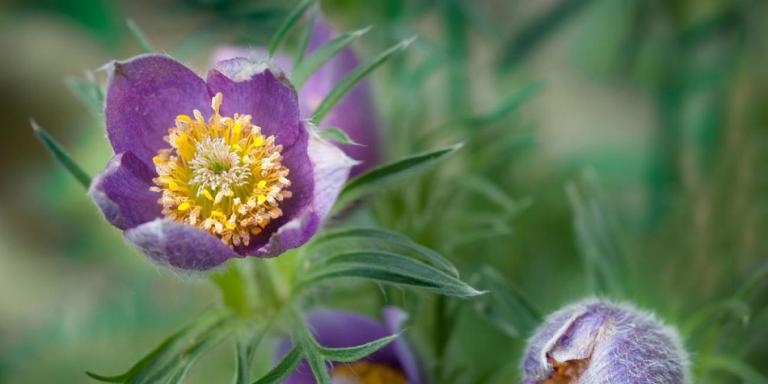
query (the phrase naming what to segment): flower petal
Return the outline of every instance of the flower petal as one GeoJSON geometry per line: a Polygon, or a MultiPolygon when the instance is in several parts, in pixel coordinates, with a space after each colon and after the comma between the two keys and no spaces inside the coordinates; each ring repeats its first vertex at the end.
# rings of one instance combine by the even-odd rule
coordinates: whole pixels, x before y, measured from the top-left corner
{"type": "Polygon", "coordinates": [[[158,201],[159,193],[149,191],[155,173],[143,162],[131,152],[124,152],[116,155],[110,160],[106,168],[94,178],[88,193],[110,223],[123,230],[128,229],[157,218],[161,216],[161,207],[158,201]]]}
{"type": "Polygon", "coordinates": [[[224,95],[220,111],[223,116],[231,116],[236,113],[252,115],[252,123],[260,127],[265,135],[274,135],[277,143],[289,147],[299,138],[300,126],[298,101],[296,93],[290,84],[281,73],[270,70],[265,62],[256,62],[243,58],[235,58],[217,63],[215,69],[210,69],[207,80],[209,88],[212,94],[220,92],[224,95]]]}
{"type": "Polygon", "coordinates": [[[216,237],[202,230],[192,226],[176,222],[170,219],[156,219],[128,230],[124,234],[127,241],[155,262],[161,265],[187,271],[202,271],[211,269],[234,257],[240,257],[233,250],[216,237]]]}
{"type": "MultiPolygon", "coordinates": [[[[352,169],[351,176],[356,175],[368,169],[379,161],[380,153],[380,141],[376,114],[371,97],[371,92],[368,82],[363,80],[346,94],[328,114],[319,128],[337,127],[343,130],[352,140],[360,145],[339,144],[346,154],[361,163],[352,169]]],[[[347,47],[318,69],[305,83],[299,92],[299,97],[303,116],[309,117],[328,94],[338,83],[359,65],[358,57],[351,48],[347,47]]],[[[318,17],[314,25],[308,46],[307,52],[311,53],[328,41],[335,37],[336,33],[333,29],[322,17],[318,17]]]]}
{"type": "MultiPolygon", "coordinates": [[[[248,48],[228,45],[224,45],[216,48],[212,55],[213,66],[220,62],[238,58],[244,58],[254,62],[264,62],[269,64],[269,56],[267,50],[261,47],[248,48]]],[[[281,71],[285,73],[291,73],[293,68],[293,63],[291,58],[277,51],[272,58],[272,63],[281,71]]]]}
{"type": "Polygon", "coordinates": [[[205,115],[211,112],[211,99],[205,82],[188,68],[167,56],[157,55],[141,55],[123,62],[114,62],[108,66],[109,76],[107,91],[105,115],[108,135],[115,153],[130,151],[151,167],[151,160],[160,148],[169,147],[162,139],[174,125],[175,117],[180,114],[191,114],[194,109],[198,109],[205,115]]]}
{"type": "MultiPolygon", "coordinates": [[[[279,222],[280,228],[272,234],[267,245],[248,254],[263,257],[270,257],[278,255],[289,249],[299,247],[308,241],[316,232],[331,209],[346,181],[350,170],[356,163],[345,155],[342,151],[326,141],[312,135],[309,139],[308,152],[311,168],[304,164],[294,164],[290,171],[294,175],[292,181],[299,179],[311,177],[313,186],[311,199],[298,216],[287,222],[279,222]]],[[[303,199],[298,199],[292,202],[295,196],[286,202],[285,209],[293,211],[297,206],[304,204],[303,199]]]]}

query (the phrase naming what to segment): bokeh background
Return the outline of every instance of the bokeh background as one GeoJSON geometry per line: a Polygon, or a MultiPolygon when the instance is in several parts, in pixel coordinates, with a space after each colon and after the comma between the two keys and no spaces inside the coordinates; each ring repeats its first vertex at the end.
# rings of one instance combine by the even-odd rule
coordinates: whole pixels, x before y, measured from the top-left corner
{"type": "MultiPolygon", "coordinates": [[[[492,267],[507,286],[526,295],[544,314],[582,296],[600,293],[632,300],[679,327],[693,356],[697,383],[764,383],[768,374],[768,301],[765,269],[768,262],[768,180],[765,176],[768,149],[768,2],[753,0],[411,0],[369,1],[323,0],[320,7],[340,31],[375,26],[354,48],[366,59],[408,35],[420,36],[412,48],[377,71],[371,78],[389,160],[463,140],[465,146],[452,161],[401,188],[382,192],[344,220],[399,230],[450,257],[467,277],[486,287],[492,267]],[[600,274],[606,264],[623,275],[600,274]]],[[[177,276],[155,267],[124,244],[118,231],[105,223],[82,189],[43,149],[28,126],[31,116],[57,138],[89,174],[97,173],[111,155],[100,118],[80,103],[67,86],[67,79],[105,78],[98,70],[105,63],[140,53],[140,46],[125,22],[133,19],[157,51],[167,52],[204,74],[212,51],[221,44],[264,45],[295,2],[272,0],[123,0],[6,0],[0,3],[0,276],[0,383],[89,382],[83,371],[117,372],[127,367],[170,332],[216,300],[216,290],[205,280],[177,276]]],[[[412,310],[415,322],[408,335],[439,383],[516,383],[517,367],[527,329],[504,328],[512,314],[486,313],[482,304],[404,293],[394,297],[342,285],[327,296],[327,304],[373,313],[377,303],[398,303],[412,310]]],[[[231,348],[223,346],[191,372],[191,383],[220,382],[232,368],[231,348]]]]}

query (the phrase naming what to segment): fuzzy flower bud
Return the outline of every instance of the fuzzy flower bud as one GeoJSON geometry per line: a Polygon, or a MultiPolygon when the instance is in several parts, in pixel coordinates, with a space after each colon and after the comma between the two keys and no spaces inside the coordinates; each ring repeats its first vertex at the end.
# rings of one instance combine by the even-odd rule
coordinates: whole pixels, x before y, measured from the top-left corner
{"type": "Polygon", "coordinates": [[[603,300],[589,299],[566,307],[548,316],[529,340],[525,357],[522,363],[523,384],[577,383],[582,384],[628,384],[632,383],[683,384],[690,383],[688,357],[675,330],[665,325],[652,314],[640,311],[630,305],[618,304],[603,300]]]}

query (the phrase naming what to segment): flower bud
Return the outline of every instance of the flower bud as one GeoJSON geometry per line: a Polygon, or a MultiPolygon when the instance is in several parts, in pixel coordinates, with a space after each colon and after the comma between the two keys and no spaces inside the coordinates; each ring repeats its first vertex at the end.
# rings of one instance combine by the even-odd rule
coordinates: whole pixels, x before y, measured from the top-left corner
{"type": "Polygon", "coordinates": [[[525,357],[522,363],[523,384],[577,383],[584,384],[627,384],[631,383],[684,384],[690,383],[688,357],[675,330],[665,325],[652,314],[640,311],[630,305],[618,304],[603,300],[589,299],[566,307],[548,316],[529,340],[525,357]]]}

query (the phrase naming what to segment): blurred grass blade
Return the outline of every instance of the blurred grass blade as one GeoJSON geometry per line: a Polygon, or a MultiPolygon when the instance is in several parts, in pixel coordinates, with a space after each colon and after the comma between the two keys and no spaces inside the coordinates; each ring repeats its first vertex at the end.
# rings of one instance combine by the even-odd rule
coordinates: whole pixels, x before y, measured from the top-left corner
{"type": "MultiPolygon", "coordinates": [[[[103,115],[104,95],[100,85],[93,78],[85,80],[73,77],[69,77],[64,81],[69,89],[83,104],[93,116],[100,119],[103,115]]],[[[89,72],[88,76],[93,76],[89,72]]]]}
{"type": "Polygon", "coordinates": [[[310,270],[305,274],[303,284],[308,285],[329,279],[342,278],[360,278],[414,288],[422,289],[440,294],[461,297],[477,296],[483,293],[473,288],[466,283],[449,274],[411,258],[401,255],[377,251],[351,251],[330,256],[315,266],[310,265],[310,270]]]}
{"type": "Polygon", "coordinates": [[[272,57],[287,34],[299,20],[307,8],[314,3],[314,0],[301,0],[298,5],[294,8],[281,25],[278,30],[272,38],[269,44],[268,49],[269,57],[272,57]]]}
{"type": "Polygon", "coordinates": [[[253,382],[252,384],[276,384],[280,383],[294,371],[299,364],[303,355],[302,347],[298,346],[294,346],[281,360],[277,365],[261,378],[253,382]]]}
{"type": "Polygon", "coordinates": [[[373,191],[378,190],[386,185],[399,180],[415,171],[424,169],[424,167],[435,164],[437,161],[445,159],[463,146],[463,142],[448,147],[421,154],[410,156],[392,163],[386,164],[373,169],[349,181],[342,191],[339,196],[337,205],[344,206],[344,204],[357,199],[373,191]]]}
{"type": "Polygon", "coordinates": [[[431,264],[458,278],[459,274],[455,266],[447,259],[436,251],[418,244],[409,238],[399,233],[375,228],[349,228],[323,232],[317,236],[311,245],[314,247],[330,243],[332,247],[337,247],[339,241],[347,239],[359,239],[365,241],[366,246],[377,241],[381,241],[388,245],[393,245],[402,250],[410,251],[423,258],[431,264]]]}
{"type": "Polygon", "coordinates": [[[756,384],[768,384],[768,378],[762,374],[757,370],[745,362],[735,357],[711,355],[709,356],[700,356],[697,363],[707,370],[714,370],[728,373],[729,374],[740,379],[745,383],[756,384]]]}
{"type": "Polygon", "coordinates": [[[400,333],[390,335],[364,344],[351,347],[341,348],[326,348],[319,345],[318,350],[326,360],[336,362],[351,363],[360,360],[381,349],[399,337],[400,333]]]}
{"type": "Polygon", "coordinates": [[[333,141],[342,144],[355,145],[360,146],[364,146],[364,145],[354,142],[344,131],[339,128],[335,127],[326,128],[319,132],[319,135],[324,139],[333,141]]]}
{"type": "Polygon", "coordinates": [[[215,331],[224,324],[227,318],[223,312],[214,312],[205,314],[187,326],[169,336],[154,349],[131,367],[127,372],[117,375],[109,376],[86,372],[89,377],[102,382],[123,383],[147,383],[161,371],[171,377],[178,374],[178,370],[183,367],[185,363],[190,362],[203,348],[199,345],[207,345],[215,331]]]}
{"type": "Polygon", "coordinates": [[[319,125],[328,112],[334,107],[339,100],[361,80],[367,75],[395,54],[405,49],[417,38],[415,36],[400,42],[382,53],[372,61],[363,66],[357,68],[349,74],[336,85],[315,110],[310,120],[316,125],[319,125]]]}
{"type": "Polygon", "coordinates": [[[573,212],[573,224],[579,248],[591,286],[592,294],[605,294],[615,297],[623,298],[628,291],[627,283],[627,264],[618,240],[618,234],[608,213],[598,185],[596,175],[588,170],[583,173],[579,184],[571,182],[565,187],[573,212]]]}
{"type": "Polygon", "coordinates": [[[513,67],[524,59],[536,48],[543,45],[544,40],[550,36],[560,27],[573,15],[578,11],[591,2],[591,0],[562,0],[545,13],[534,20],[526,26],[510,40],[501,57],[500,66],[501,70],[507,70],[513,67]]]}
{"type": "Polygon", "coordinates": [[[464,119],[464,124],[471,126],[481,126],[490,124],[502,120],[510,113],[516,110],[527,101],[537,94],[543,87],[543,83],[536,81],[528,84],[518,91],[504,97],[493,110],[485,114],[470,116],[464,119]]]}
{"type": "Polygon", "coordinates": [[[91,182],[91,178],[71,157],[44,129],[37,124],[35,120],[30,120],[31,125],[35,134],[47,149],[60,164],[64,166],[67,171],[85,188],[89,188],[91,182]]]}
{"type": "Polygon", "coordinates": [[[477,312],[500,330],[512,338],[525,337],[543,320],[542,313],[525,294],[509,282],[495,270],[489,266],[484,266],[477,276],[478,286],[487,290],[488,294],[474,301],[474,307],[477,312]]]}
{"type": "Polygon", "coordinates": [[[314,30],[318,12],[317,7],[313,7],[307,11],[309,16],[307,17],[308,21],[300,38],[295,55],[294,60],[294,65],[299,65],[303,62],[311,36],[314,30]]]}
{"type": "Polygon", "coordinates": [[[156,52],[152,46],[146,36],[136,23],[132,19],[128,19],[126,22],[129,30],[137,42],[144,53],[151,53],[156,52]]]}
{"type": "Polygon", "coordinates": [[[319,47],[308,57],[298,64],[292,71],[291,80],[296,89],[300,89],[307,79],[324,64],[334,57],[340,51],[349,45],[354,41],[368,32],[371,28],[371,26],[358,30],[342,34],[319,47]]]}

